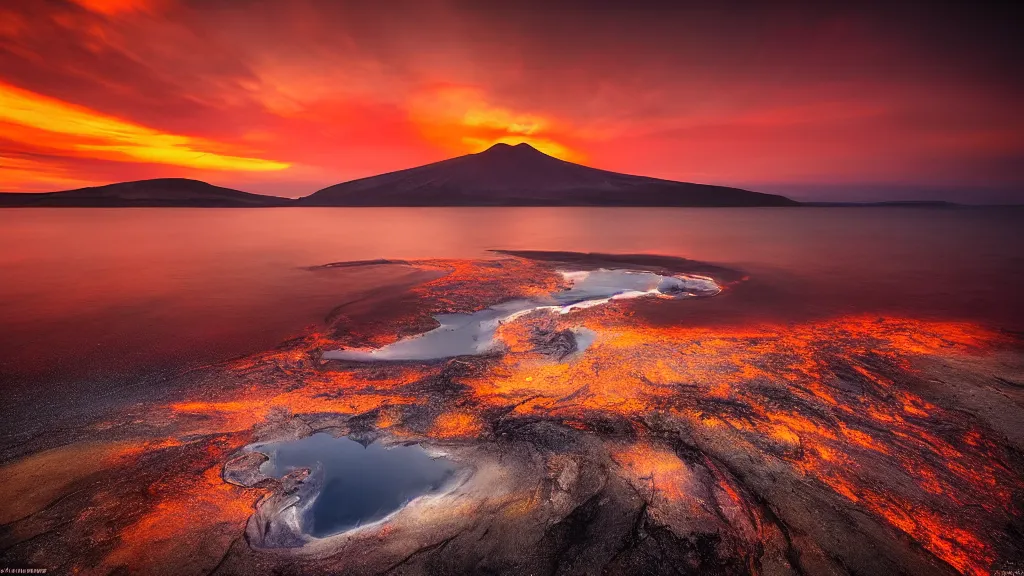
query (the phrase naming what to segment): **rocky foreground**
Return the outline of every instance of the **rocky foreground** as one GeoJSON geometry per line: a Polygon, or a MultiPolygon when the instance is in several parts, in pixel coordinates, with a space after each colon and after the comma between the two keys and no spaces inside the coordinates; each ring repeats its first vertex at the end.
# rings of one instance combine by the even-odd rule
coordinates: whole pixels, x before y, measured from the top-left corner
{"type": "Polygon", "coordinates": [[[987,574],[1024,568],[1024,347],[1018,337],[967,323],[887,317],[837,317],[818,321],[730,326],[686,325],[686,310],[707,298],[724,298],[745,279],[736,272],[675,258],[516,252],[492,260],[338,263],[333,266],[416,267],[433,273],[411,290],[370,295],[332,311],[329,329],[288,342],[277,350],[182,375],[182,396],[169,404],[127,407],[118,418],[81,429],[62,428],[24,447],[25,455],[0,467],[0,566],[47,568],[51,573],[226,574],[462,574],[987,574]],[[276,479],[259,472],[266,456],[247,447],[255,443],[300,438],[318,432],[350,436],[362,442],[420,443],[457,461],[466,472],[450,491],[416,499],[386,520],[322,539],[307,535],[294,517],[295,504],[318,489],[304,469],[276,479]],[[435,328],[437,314],[470,313],[515,298],[532,298],[566,289],[563,271],[601,268],[708,276],[725,289],[720,295],[689,298],[649,297],[617,300],[564,313],[540,309],[502,323],[494,333],[501,345],[488,353],[423,361],[357,362],[325,359],[325,353],[339,349],[378,348],[435,328]],[[595,335],[582,346],[579,333],[595,335]]]}

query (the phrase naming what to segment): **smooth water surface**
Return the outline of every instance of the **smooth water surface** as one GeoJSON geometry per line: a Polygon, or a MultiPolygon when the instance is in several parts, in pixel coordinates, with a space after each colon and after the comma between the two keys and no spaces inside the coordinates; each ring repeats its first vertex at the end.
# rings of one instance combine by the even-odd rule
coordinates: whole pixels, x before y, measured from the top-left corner
{"type": "Polygon", "coordinates": [[[260,446],[259,450],[271,457],[260,469],[269,476],[280,477],[297,468],[311,468],[321,475],[322,488],[312,504],[306,511],[304,529],[313,536],[324,537],[355,527],[380,520],[399,509],[416,497],[437,492],[452,479],[457,468],[447,459],[432,457],[418,445],[386,447],[376,443],[365,446],[348,438],[319,433],[299,440],[260,446]]]}
{"type": "Polygon", "coordinates": [[[751,280],[716,297],[686,303],[684,316],[657,320],[698,324],[800,320],[846,314],[894,315],[978,321],[1001,328],[1024,330],[1024,210],[1013,208],[748,208],[722,209],[626,208],[497,208],[63,209],[0,209],[0,399],[11,407],[6,424],[28,434],[41,409],[67,419],[136,401],[152,401],[165,382],[158,376],[267,349],[323,320],[335,306],[360,300],[367,294],[422,280],[422,274],[404,266],[310,270],[310,266],[348,260],[493,257],[490,249],[557,250],[675,255],[741,269],[751,280]]]}
{"type": "Polygon", "coordinates": [[[443,314],[434,316],[440,326],[425,333],[406,338],[376,349],[358,349],[332,350],[325,353],[323,358],[353,361],[396,360],[426,360],[488,353],[496,348],[495,334],[500,325],[534,311],[543,310],[565,314],[577,309],[593,307],[618,299],[627,299],[659,295],[672,298],[683,298],[701,295],[712,295],[720,292],[720,287],[710,278],[689,275],[663,276],[649,272],[599,269],[592,271],[564,271],[563,275],[569,284],[568,288],[543,297],[509,300],[470,314],[443,314]]]}

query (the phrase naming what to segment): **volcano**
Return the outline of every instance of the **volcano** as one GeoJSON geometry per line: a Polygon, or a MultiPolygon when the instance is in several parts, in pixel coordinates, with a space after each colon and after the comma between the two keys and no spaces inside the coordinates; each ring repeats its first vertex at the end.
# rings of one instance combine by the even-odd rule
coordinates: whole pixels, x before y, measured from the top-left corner
{"type": "Polygon", "coordinates": [[[795,206],[799,203],[782,196],[759,193],[736,188],[673,181],[606,171],[561,160],[545,154],[525,143],[514,145],[499,143],[480,153],[466,155],[426,165],[347,182],[328,187],[297,201],[297,205],[312,206],[589,206],[706,207],[795,206]]]}

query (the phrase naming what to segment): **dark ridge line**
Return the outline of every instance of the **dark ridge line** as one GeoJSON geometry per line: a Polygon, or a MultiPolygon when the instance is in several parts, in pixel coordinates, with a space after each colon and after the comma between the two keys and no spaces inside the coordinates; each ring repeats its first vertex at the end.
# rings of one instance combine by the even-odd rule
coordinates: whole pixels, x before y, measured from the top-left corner
{"type": "Polygon", "coordinates": [[[207,207],[216,208],[239,207],[265,207],[282,206],[292,203],[292,199],[252,193],[214,185],[199,180],[184,178],[157,178],[124,182],[54,192],[30,193],[0,193],[0,207],[142,207],[207,207]]]}

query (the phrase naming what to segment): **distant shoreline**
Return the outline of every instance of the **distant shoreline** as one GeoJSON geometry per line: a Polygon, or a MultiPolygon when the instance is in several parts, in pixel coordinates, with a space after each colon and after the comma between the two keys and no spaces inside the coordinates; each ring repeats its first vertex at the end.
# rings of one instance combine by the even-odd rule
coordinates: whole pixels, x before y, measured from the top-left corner
{"type": "Polygon", "coordinates": [[[826,208],[868,208],[872,207],[948,209],[981,206],[1010,207],[1024,204],[979,205],[937,200],[829,201],[800,201],[779,195],[726,186],[675,181],[618,173],[560,160],[521,142],[514,146],[498,143],[482,152],[336,184],[295,199],[247,192],[188,178],[157,178],[53,192],[0,193],[0,207],[137,208],[254,208],[291,207],[386,208],[512,208],[516,207],[571,208],[732,208],[771,207],[826,208]]]}
{"type": "Polygon", "coordinates": [[[173,209],[177,208],[196,209],[300,209],[320,208],[329,209],[430,208],[588,208],[615,209],[675,208],[692,209],[764,209],[849,208],[960,209],[1024,208],[1024,204],[967,204],[943,202],[875,202],[865,203],[843,202],[808,202],[785,206],[768,205],[762,206],[658,205],[609,205],[587,204],[471,204],[391,205],[387,204],[373,205],[367,204],[344,206],[313,206],[289,202],[273,205],[160,204],[79,204],[71,203],[49,204],[9,204],[0,199],[0,209],[123,209],[127,208],[144,209],[173,209]]]}

